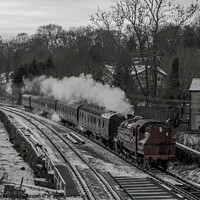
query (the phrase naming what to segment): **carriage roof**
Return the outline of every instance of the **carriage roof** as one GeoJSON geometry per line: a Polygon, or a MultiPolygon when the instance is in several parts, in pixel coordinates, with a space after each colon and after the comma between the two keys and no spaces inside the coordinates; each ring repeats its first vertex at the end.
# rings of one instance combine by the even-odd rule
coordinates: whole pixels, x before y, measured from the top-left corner
{"type": "Polygon", "coordinates": [[[60,106],[68,107],[72,108],[77,109],[84,104],[79,103],[75,103],[77,102],[71,104],[65,101],[58,101],[57,104],[57,106],[62,105],[60,106]]]}
{"type": "Polygon", "coordinates": [[[93,114],[96,115],[101,116],[104,112],[105,114],[105,110],[101,107],[94,105],[95,106],[84,104],[86,105],[81,106],[80,111],[85,111],[93,114]]]}

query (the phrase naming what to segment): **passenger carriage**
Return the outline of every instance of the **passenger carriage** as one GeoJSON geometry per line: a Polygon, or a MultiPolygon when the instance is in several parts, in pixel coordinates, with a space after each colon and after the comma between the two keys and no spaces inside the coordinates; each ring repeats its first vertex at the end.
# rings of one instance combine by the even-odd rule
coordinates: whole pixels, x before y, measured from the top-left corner
{"type": "Polygon", "coordinates": [[[65,124],[67,121],[67,123],[77,126],[78,124],[78,114],[79,108],[83,105],[78,103],[69,104],[63,101],[58,101],[57,103],[56,112],[65,124]]]}
{"type": "Polygon", "coordinates": [[[86,104],[86,105],[81,106],[79,110],[79,123],[78,125],[84,129],[87,133],[89,135],[93,134],[94,136],[98,138],[100,137],[102,124],[101,117],[102,114],[105,113],[104,109],[100,107],[94,105],[92,106],[86,104]]]}
{"type": "Polygon", "coordinates": [[[39,111],[39,104],[38,106],[39,96],[31,96],[30,98],[31,104],[30,102],[31,107],[31,111],[33,109],[38,109],[39,111]]]}
{"type": "Polygon", "coordinates": [[[47,98],[39,98],[38,101],[38,109],[44,112],[44,115],[47,115],[45,114],[51,113],[51,114],[55,112],[56,110],[56,105],[58,100],[47,98]]]}
{"type": "Polygon", "coordinates": [[[120,124],[121,122],[125,120],[125,118],[123,116],[111,111],[109,112],[103,113],[101,116],[101,122],[102,124],[101,129],[101,133],[100,133],[102,141],[105,145],[109,145],[111,147],[113,146],[114,138],[114,137],[117,132],[117,128],[120,124]]]}

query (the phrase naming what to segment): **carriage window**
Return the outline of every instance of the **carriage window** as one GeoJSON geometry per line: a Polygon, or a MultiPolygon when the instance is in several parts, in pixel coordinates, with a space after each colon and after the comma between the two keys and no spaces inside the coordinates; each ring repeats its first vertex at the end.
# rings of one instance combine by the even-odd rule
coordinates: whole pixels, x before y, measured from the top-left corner
{"type": "Polygon", "coordinates": [[[94,118],[94,124],[96,124],[96,118],[94,118]]]}
{"type": "Polygon", "coordinates": [[[102,128],[104,128],[104,120],[102,123],[102,128]]]}

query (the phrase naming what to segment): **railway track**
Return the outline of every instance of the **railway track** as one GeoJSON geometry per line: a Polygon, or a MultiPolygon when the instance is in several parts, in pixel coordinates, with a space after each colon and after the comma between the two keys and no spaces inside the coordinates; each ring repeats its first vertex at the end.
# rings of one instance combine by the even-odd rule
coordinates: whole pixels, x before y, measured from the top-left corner
{"type": "Polygon", "coordinates": [[[60,155],[70,168],[73,175],[77,180],[81,186],[82,190],[83,196],[90,200],[106,199],[121,200],[121,198],[112,187],[101,174],[101,173],[94,168],[89,165],[87,161],[83,158],[75,148],[56,131],[55,130],[39,120],[35,118],[28,116],[25,117],[23,114],[19,113],[16,111],[11,110],[7,108],[0,108],[3,110],[8,113],[11,113],[19,116],[34,126],[43,134],[59,153],[60,155]],[[67,145],[68,149],[70,149],[79,159],[84,165],[83,169],[77,167],[72,165],[65,156],[66,148],[63,148],[63,145],[57,145],[58,143],[58,137],[62,142],[63,144],[67,145]],[[45,127],[45,130],[42,130],[41,125],[45,127]],[[47,133],[46,129],[49,129],[48,133],[47,133]],[[56,136],[57,138],[54,137],[56,136]]]}
{"type": "MultiPolygon", "coordinates": [[[[200,199],[200,189],[196,186],[173,174],[168,171],[167,172],[163,172],[162,170],[157,169],[153,169],[147,170],[147,169],[140,166],[137,166],[137,164],[133,162],[126,158],[125,157],[124,155],[119,155],[108,148],[106,148],[109,151],[119,156],[126,161],[130,163],[144,172],[150,175],[153,179],[157,181],[161,184],[163,184],[167,186],[176,194],[183,197],[183,199],[194,200],[200,199]]],[[[105,148],[102,144],[96,140],[87,137],[83,134],[80,135],[82,135],[88,139],[91,140],[99,145],[103,146],[105,148]]]]}

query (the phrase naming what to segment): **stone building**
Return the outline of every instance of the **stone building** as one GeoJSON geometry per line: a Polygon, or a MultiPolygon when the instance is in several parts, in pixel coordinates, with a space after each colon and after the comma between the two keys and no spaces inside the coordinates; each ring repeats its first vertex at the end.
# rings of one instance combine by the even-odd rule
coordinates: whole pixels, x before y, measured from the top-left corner
{"type": "Polygon", "coordinates": [[[190,107],[190,127],[191,131],[199,131],[200,129],[200,78],[193,78],[189,91],[190,93],[190,102],[191,100],[190,107]]]}

